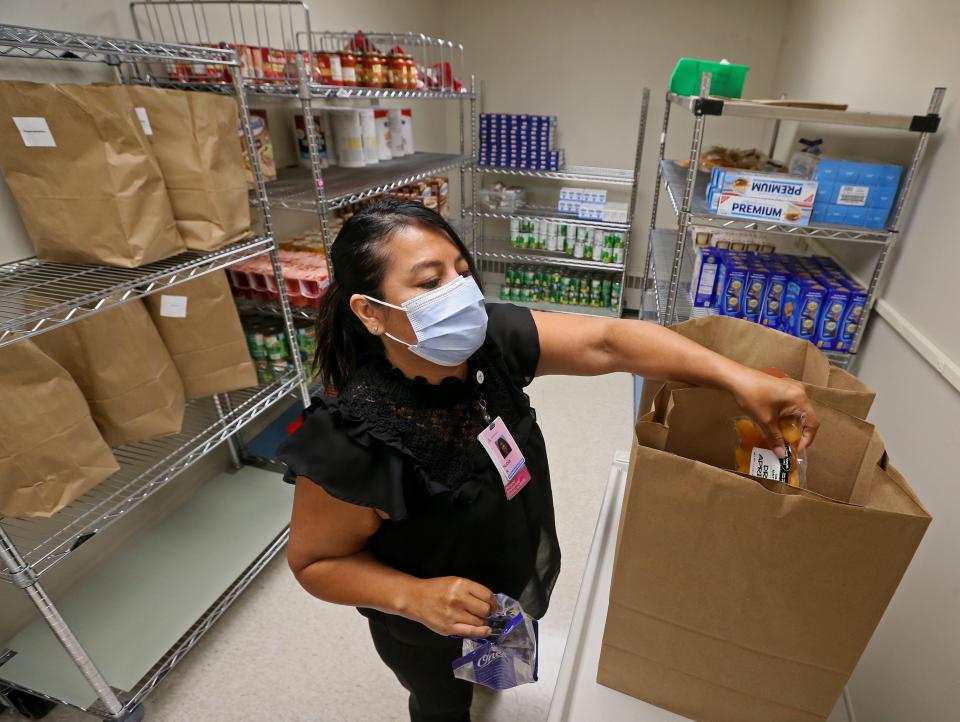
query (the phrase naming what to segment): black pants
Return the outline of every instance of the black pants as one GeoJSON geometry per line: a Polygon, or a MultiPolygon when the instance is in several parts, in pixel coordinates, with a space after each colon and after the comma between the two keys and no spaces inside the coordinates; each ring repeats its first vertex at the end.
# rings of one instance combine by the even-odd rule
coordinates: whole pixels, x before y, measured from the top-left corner
{"type": "Polygon", "coordinates": [[[398,617],[386,615],[379,618],[369,618],[369,624],[375,647],[380,657],[394,673],[402,685],[410,692],[409,709],[412,722],[469,722],[473,688],[473,684],[453,677],[452,662],[461,656],[462,640],[443,637],[412,621],[398,617]]]}

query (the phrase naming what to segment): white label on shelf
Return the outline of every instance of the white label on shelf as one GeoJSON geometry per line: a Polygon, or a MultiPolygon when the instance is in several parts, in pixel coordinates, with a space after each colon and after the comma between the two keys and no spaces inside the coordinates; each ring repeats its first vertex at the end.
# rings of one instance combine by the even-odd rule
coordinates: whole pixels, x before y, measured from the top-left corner
{"type": "Polygon", "coordinates": [[[837,205],[859,206],[861,207],[866,205],[869,190],[869,186],[840,185],[837,200],[837,205]]]}
{"type": "Polygon", "coordinates": [[[22,139],[26,147],[56,147],[56,143],[53,137],[46,120],[42,117],[13,117],[13,120],[19,131],[22,139]]]}
{"type": "Polygon", "coordinates": [[[186,318],[187,314],[187,296],[161,294],[161,299],[160,314],[163,317],[180,318],[186,318]]]}
{"type": "Polygon", "coordinates": [[[153,134],[149,119],[145,108],[141,107],[135,107],[135,111],[139,120],[145,135],[149,136],[153,134]]]}

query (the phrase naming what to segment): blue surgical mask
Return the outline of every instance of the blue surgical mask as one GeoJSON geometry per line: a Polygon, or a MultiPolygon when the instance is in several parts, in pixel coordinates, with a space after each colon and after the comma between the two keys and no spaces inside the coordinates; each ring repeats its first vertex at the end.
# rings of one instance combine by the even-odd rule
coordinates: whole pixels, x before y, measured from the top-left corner
{"type": "Polygon", "coordinates": [[[405,312],[416,335],[417,343],[410,344],[387,333],[387,337],[406,346],[414,353],[428,361],[438,365],[452,367],[461,364],[481,347],[485,339],[488,319],[484,304],[483,295],[472,276],[459,276],[456,280],[420,295],[398,306],[364,295],[370,301],[405,312]]]}

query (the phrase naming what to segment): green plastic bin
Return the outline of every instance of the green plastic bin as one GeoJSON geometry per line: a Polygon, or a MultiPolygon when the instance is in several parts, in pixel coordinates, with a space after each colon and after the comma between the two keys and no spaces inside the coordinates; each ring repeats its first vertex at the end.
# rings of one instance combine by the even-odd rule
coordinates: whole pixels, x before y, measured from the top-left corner
{"type": "Polygon", "coordinates": [[[689,58],[681,58],[674,69],[670,79],[670,92],[680,95],[689,96],[699,95],[702,72],[712,72],[710,95],[740,99],[746,75],[749,70],[749,66],[736,64],[728,64],[712,61],[689,58]]]}

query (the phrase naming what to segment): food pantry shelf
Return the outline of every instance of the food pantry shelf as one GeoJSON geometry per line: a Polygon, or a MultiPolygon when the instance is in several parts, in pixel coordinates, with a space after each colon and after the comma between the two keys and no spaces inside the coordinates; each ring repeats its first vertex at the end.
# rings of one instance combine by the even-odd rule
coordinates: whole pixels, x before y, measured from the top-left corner
{"type": "Polygon", "coordinates": [[[481,251],[477,253],[477,257],[496,261],[502,261],[514,263],[534,263],[540,265],[547,265],[586,269],[596,271],[605,271],[619,273],[623,272],[624,264],[616,263],[609,263],[575,258],[565,255],[549,255],[557,252],[532,249],[524,249],[522,254],[516,253],[493,251],[481,251]]]}
{"type": "Polygon", "coordinates": [[[206,253],[191,251],[134,269],[92,265],[78,265],[47,262],[32,258],[0,266],[0,348],[22,338],[38,334],[81,319],[121,303],[142,297],[269,251],[273,245],[273,239],[259,237],[250,240],[238,242],[214,252],[206,253]]]}
{"type": "MultiPolygon", "coordinates": [[[[713,227],[755,231],[799,237],[836,240],[875,244],[887,244],[891,236],[890,232],[883,230],[864,229],[853,226],[826,224],[811,224],[807,226],[798,226],[761,222],[715,215],[706,205],[705,197],[706,189],[709,184],[709,174],[698,170],[696,178],[690,207],[693,224],[713,227]]],[[[687,169],[680,166],[676,161],[664,160],[661,166],[666,188],[675,213],[679,214],[686,180],[687,169]]]]}
{"type": "MultiPolygon", "coordinates": [[[[276,473],[248,467],[233,473],[223,473],[205,482],[187,501],[156,525],[138,536],[58,598],[58,604],[88,652],[128,710],[164,678],[286,543],[293,489],[276,473]]],[[[113,719],[43,622],[38,619],[5,643],[11,655],[0,668],[0,687],[5,683],[52,698],[104,718],[113,719]]]]}
{"type": "Polygon", "coordinates": [[[583,219],[560,212],[553,208],[534,206],[526,206],[514,212],[506,212],[490,211],[477,209],[475,213],[476,217],[482,218],[511,220],[515,219],[524,220],[553,220],[570,225],[616,231],[627,234],[631,225],[627,223],[596,221],[583,219]]]}
{"type": "MultiPolygon", "coordinates": [[[[655,229],[650,238],[651,249],[650,274],[652,285],[650,292],[644,295],[643,317],[653,319],[651,312],[656,312],[655,320],[662,325],[669,323],[679,323],[690,319],[712,315],[708,309],[693,307],[689,295],[694,261],[692,248],[690,243],[685,244],[683,261],[679,278],[674,320],[666,321],[665,316],[669,288],[670,270],[673,264],[676,246],[677,231],[667,229],[655,229]],[[646,306],[653,302],[653,307],[646,306]]],[[[853,355],[845,352],[824,352],[831,362],[843,368],[848,368],[853,359],[853,355]]]]}
{"type": "MultiPolygon", "coordinates": [[[[338,166],[323,169],[322,174],[328,209],[334,210],[343,206],[392,191],[403,186],[429,178],[458,167],[466,160],[463,156],[454,154],[420,152],[410,155],[358,168],[346,168],[338,166]]],[[[317,201],[310,170],[297,168],[280,171],[280,179],[267,184],[271,205],[293,210],[317,213],[317,201]]]]}
{"type": "MultiPolygon", "coordinates": [[[[431,90],[408,90],[383,88],[350,87],[311,85],[311,96],[316,99],[422,99],[447,100],[463,98],[468,100],[471,96],[466,92],[431,90]]],[[[149,84],[169,89],[196,90],[232,94],[236,91],[232,82],[224,82],[154,79],[149,84]]],[[[245,78],[244,85],[246,93],[254,95],[281,98],[298,97],[298,86],[293,83],[267,83],[245,78]]]]}
{"type": "Polygon", "coordinates": [[[540,179],[612,185],[632,186],[634,180],[632,171],[625,169],[618,169],[568,165],[562,171],[551,171],[497,167],[477,165],[476,170],[481,173],[497,175],[504,175],[535,178],[540,179]]]}
{"type": "MultiPolygon", "coordinates": [[[[231,408],[220,417],[213,398],[198,399],[189,403],[181,433],[113,449],[121,469],[50,518],[18,519],[0,518],[0,524],[13,541],[28,566],[39,576],[62,560],[93,535],[100,532],[158,490],[276,402],[296,389],[298,381],[293,373],[283,379],[264,386],[231,393],[231,408]]],[[[0,580],[12,581],[9,569],[0,570],[0,580]]]]}
{"type": "Polygon", "coordinates": [[[618,308],[584,306],[561,304],[543,301],[505,301],[500,298],[501,283],[484,283],[486,301],[490,303],[510,303],[540,311],[550,311],[571,314],[609,317],[618,318],[620,314],[618,308]]]}
{"type": "MultiPolygon", "coordinates": [[[[722,110],[719,114],[724,116],[837,125],[848,125],[873,128],[909,131],[913,129],[916,116],[863,111],[789,106],[746,100],[712,97],[708,99],[722,104],[722,110]]],[[[684,96],[671,93],[667,95],[671,103],[696,113],[700,98],[695,96],[684,96]]]]}

